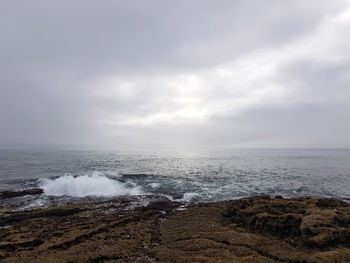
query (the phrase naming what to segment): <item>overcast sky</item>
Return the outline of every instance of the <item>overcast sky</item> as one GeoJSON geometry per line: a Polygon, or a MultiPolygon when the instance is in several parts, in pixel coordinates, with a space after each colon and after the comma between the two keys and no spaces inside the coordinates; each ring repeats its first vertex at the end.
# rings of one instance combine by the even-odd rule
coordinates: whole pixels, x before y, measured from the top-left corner
{"type": "Polygon", "coordinates": [[[166,1],[58,0],[54,1],[16,0],[2,0],[0,4],[0,145],[43,145],[116,149],[221,148],[287,148],[350,147],[350,1],[294,0],[286,1],[272,0],[256,1],[194,0],[166,1]]]}

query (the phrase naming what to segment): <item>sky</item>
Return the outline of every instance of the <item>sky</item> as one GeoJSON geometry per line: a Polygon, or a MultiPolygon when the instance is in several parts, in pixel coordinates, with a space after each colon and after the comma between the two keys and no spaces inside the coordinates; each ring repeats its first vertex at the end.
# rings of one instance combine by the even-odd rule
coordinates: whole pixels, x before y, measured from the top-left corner
{"type": "Polygon", "coordinates": [[[263,1],[239,0],[234,1],[218,0],[149,0],[145,1],[79,0],[3,0],[0,4],[0,145],[30,145],[121,150],[125,149],[220,148],[350,148],[350,2],[334,0],[267,0],[263,1]]]}

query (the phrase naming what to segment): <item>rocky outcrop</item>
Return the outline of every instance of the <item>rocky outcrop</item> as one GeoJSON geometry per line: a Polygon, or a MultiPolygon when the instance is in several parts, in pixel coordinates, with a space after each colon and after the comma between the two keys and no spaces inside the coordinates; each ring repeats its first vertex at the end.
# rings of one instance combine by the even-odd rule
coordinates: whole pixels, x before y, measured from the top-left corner
{"type": "Polygon", "coordinates": [[[346,246],[350,246],[350,209],[349,204],[335,199],[319,198],[306,198],[284,199],[280,197],[273,199],[267,196],[263,197],[247,198],[232,202],[229,206],[227,216],[235,223],[251,232],[270,235],[286,241],[295,246],[303,246],[311,248],[326,249],[331,247],[346,246]]]}
{"type": "Polygon", "coordinates": [[[28,195],[39,195],[43,193],[43,189],[38,188],[34,188],[32,189],[28,189],[20,191],[4,191],[0,192],[0,199],[10,198],[23,196],[28,195]]]}
{"type": "Polygon", "coordinates": [[[147,204],[136,198],[127,198],[87,204],[78,204],[19,212],[4,210],[0,213],[1,226],[0,230],[0,255],[2,262],[252,262],[292,262],[296,263],[327,262],[350,262],[349,226],[350,208],[348,204],[334,199],[310,198],[300,198],[290,199],[263,197],[252,197],[230,201],[185,206],[181,203],[158,198],[150,198],[147,204]]]}

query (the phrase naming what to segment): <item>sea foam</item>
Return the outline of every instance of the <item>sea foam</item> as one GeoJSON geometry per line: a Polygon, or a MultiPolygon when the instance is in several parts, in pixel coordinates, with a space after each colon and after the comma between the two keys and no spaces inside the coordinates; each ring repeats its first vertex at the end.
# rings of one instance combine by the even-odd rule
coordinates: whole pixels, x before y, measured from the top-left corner
{"type": "Polygon", "coordinates": [[[100,173],[96,172],[91,175],[83,175],[76,177],[70,175],[66,175],[59,177],[55,179],[51,179],[45,178],[39,179],[39,185],[44,191],[45,195],[58,196],[72,196],[76,197],[95,196],[109,196],[132,195],[142,195],[143,193],[141,187],[132,184],[124,183],[106,177],[100,173]]]}

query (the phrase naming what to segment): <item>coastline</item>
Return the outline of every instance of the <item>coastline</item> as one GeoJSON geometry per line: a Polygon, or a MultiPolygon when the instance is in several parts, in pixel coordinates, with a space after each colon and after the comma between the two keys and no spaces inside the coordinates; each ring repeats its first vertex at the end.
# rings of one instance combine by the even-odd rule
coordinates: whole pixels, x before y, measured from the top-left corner
{"type": "Polygon", "coordinates": [[[348,203],[336,199],[326,198],[297,198],[285,199],[281,197],[256,196],[237,200],[194,204],[187,204],[149,195],[146,200],[135,197],[121,198],[91,203],[72,204],[24,211],[16,211],[4,209],[0,211],[0,259],[4,262],[326,262],[350,262],[350,207],[348,203]]]}

